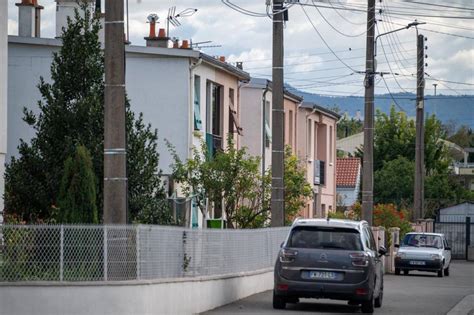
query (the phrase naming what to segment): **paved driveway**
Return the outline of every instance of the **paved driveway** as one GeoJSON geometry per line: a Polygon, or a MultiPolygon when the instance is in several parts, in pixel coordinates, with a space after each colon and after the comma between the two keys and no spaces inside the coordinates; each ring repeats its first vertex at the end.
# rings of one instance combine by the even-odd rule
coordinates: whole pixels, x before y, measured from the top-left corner
{"type": "MultiPolygon", "coordinates": [[[[411,272],[408,276],[385,275],[385,285],[384,304],[381,309],[376,309],[375,314],[446,314],[467,295],[474,294],[474,263],[456,261],[452,263],[449,277],[438,278],[434,273],[411,272]]],[[[304,299],[298,304],[289,304],[286,310],[272,310],[272,295],[270,290],[219,308],[204,314],[302,314],[311,312],[316,313],[337,314],[360,313],[359,308],[350,306],[341,301],[304,299]]]]}

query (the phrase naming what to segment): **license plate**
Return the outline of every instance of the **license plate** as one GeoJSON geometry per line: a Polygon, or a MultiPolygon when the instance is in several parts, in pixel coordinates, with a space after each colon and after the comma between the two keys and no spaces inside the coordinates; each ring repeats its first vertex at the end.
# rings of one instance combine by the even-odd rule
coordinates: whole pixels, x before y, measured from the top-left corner
{"type": "Polygon", "coordinates": [[[310,274],[310,278],[315,279],[327,279],[332,280],[336,279],[336,273],[334,272],[316,271],[311,271],[310,274]]]}
{"type": "Polygon", "coordinates": [[[427,263],[424,261],[410,261],[410,265],[424,265],[427,263]]]}

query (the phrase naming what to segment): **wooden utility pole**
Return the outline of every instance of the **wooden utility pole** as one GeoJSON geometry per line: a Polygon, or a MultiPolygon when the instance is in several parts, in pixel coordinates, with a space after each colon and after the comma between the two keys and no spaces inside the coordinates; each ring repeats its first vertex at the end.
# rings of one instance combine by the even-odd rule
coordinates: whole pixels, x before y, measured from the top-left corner
{"type": "Polygon", "coordinates": [[[375,0],[368,0],[366,52],[366,71],[364,83],[365,87],[364,125],[363,165],[362,192],[362,219],[367,221],[371,226],[373,219],[373,158],[374,136],[374,88],[375,68],[374,55],[375,43],[374,39],[375,33],[375,0]]]}
{"type": "Polygon", "coordinates": [[[273,56],[272,79],[273,83],[272,96],[272,182],[271,205],[271,226],[284,226],[284,131],[284,79],[283,62],[284,56],[283,33],[284,25],[283,0],[273,0],[273,13],[280,12],[273,15],[273,56]]]}
{"type": "Polygon", "coordinates": [[[424,89],[425,85],[424,74],[424,36],[420,34],[417,37],[417,87],[416,110],[416,143],[415,166],[415,176],[414,199],[414,219],[422,219],[424,215],[424,175],[425,171],[424,158],[424,89]]]}
{"type": "Polygon", "coordinates": [[[127,183],[126,160],[126,141],[125,118],[125,72],[124,27],[124,4],[123,0],[105,0],[105,89],[104,144],[104,203],[103,220],[105,224],[125,224],[127,219],[127,183]]]}

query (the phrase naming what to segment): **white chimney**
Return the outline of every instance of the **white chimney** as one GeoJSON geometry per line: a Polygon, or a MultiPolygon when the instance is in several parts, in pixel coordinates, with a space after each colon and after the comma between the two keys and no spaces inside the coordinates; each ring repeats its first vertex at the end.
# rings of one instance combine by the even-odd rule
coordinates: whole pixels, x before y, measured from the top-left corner
{"type": "MultiPolygon", "coordinates": [[[[56,5],[56,37],[61,37],[62,33],[62,27],[67,28],[67,17],[74,18],[75,9],[78,9],[81,13],[79,1],[75,0],[55,0],[57,4],[56,5]]],[[[93,10],[94,0],[86,0],[93,10]]]]}
{"type": "Polygon", "coordinates": [[[19,9],[18,31],[18,35],[24,37],[34,37],[35,35],[36,17],[35,19],[36,13],[36,9],[34,3],[33,5],[33,0],[22,0],[21,3],[16,3],[16,7],[17,5],[19,9]]]}

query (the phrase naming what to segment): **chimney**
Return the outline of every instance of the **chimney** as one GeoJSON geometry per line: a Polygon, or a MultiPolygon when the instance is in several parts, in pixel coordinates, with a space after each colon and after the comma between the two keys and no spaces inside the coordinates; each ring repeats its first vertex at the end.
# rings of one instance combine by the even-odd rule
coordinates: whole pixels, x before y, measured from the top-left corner
{"type": "Polygon", "coordinates": [[[32,0],[23,0],[19,3],[16,3],[19,9],[18,34],[19,36],[26,37],[34,37],[36,33],[35,29],[36,27],[36,22],[35,17],[36,13],[36,9],[35,5],[32,0]]]}
{"type": "Polygon", "coordinates": [[[165,29],[161,28],[160,28],[158,32],[158,36],[156,36],[156,24],[158,20],[158,16],[155,14],[150,14],[147,19],[150,25],[149,33],[149,37],[145,37],[147,47],[155,47],[168,48],[168,45],[169,39],[166,35],[166,33],[165,29]]]}
{"type": "Polygon", "coordinates": [[[220,56],[219,58],[219,62],[220,61],[225,63],[226,61],[226,57],[224,56],[220,56]]]}
{"type": "Polygon", "coordinates": [[[33,0],[33,4],[35,5],[35,37],[40,38],[41,36],[41,10],[45,9],[44,8],[44,7],[38,4],[38,0],[33,0]]]}
{"type": "Polygon", "coordinates": [[[179,39],[177,38],[173,38],[173,48],[179,48],[179,39]]]}
{"type": "Polygon", "coordinates": [[[236,62],[236,67],[241,70],[243,70],[243,62],[236,62]]]}
{"type": "MultiPolygon", "coordinates": [[[[56,4],[56,37],[62,37],[62,27],[67,28],[67,17],[74,18],[74,10],[77,8],[81,13],[79,2],[76,0],[55,0],[56,4]]],[[[95,7],[96,5],[95,0],[85,0],[90,7],[92,11],[95,11],[95,7]]]]}
{"type": "Polygon", "coordinates": [[[182,43],[181,47],[179,48],[184,49],[188,49],[190,48],[189,43],[189,41],[187,40],[183,40],[182,43]]]}

